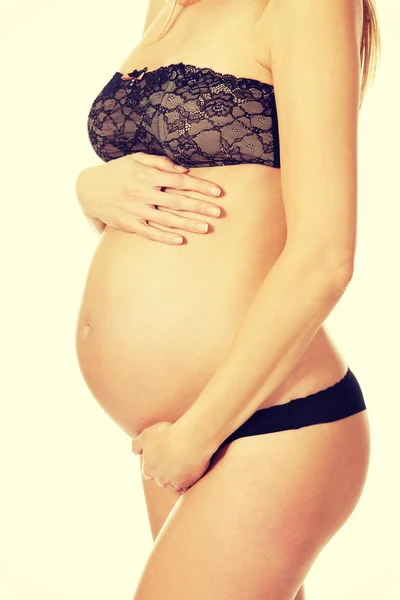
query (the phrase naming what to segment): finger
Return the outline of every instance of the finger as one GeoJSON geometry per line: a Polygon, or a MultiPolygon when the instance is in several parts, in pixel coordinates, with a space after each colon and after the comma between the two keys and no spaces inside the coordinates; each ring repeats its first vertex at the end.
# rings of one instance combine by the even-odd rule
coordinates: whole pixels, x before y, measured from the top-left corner
{"type": "Polygon", "coordinates": [[[143,469],[143,465],[142,467],[141,474],[143,478],[144,479],[150,481],[154,478],[146,474],[145,473],[143,469]]]}
{"type": "Polygon", "coordinates": [[[156,205],[176,210],[183,210],[203,214],[209,216],[218,217],[221,212],[220,207],[217,205],[204,200],[193,198],[182,193],[169,193],[158,191],[156,191],[150,198],[153,205],[156,205]]]}
{"type": "Polygon", "coordinates": [[[173,484],[167,484],[166,487],[170,488],[175,491],[177,492],[180,491],[178,487],[173,484]]]}
{"type": "Polygon", "coordinates": [[[130,157],[129,158],[137,161],[145,165],[156,168],[163,171],[175,172],[180,172],[184,173],[189,171],[189,169],[180,165],[176,165],[169,157],[162,155],[163,156],[149,154],[142,152],[137,152],[126,156],[130,157]]]}
{"type": "Polygon", "coordinates": [[[185,240],[182,235],[178,234],[179,233],[168,232],[158,228],[157,223],[145,220],[144,220],[138,224],[136,228],[139,234],[147,238],[147,239],[164,243],[171,245],[182,245],[185,240]]]}
{"type": "MultiPolygon", "coordinates": [[[[165,243],[171,245],[183,244],[184,238],[180,235],[173,232],[166,232],[160,229],[154,228],[147,223],[146,219],[126,216],[116,218],[115,227],[119,230],[130,233],[135,233],[150,240],[165,243]]],[[[153,212],[148,214],[154,214],[153,212]]]]}
{"type": "Polygon", "coordinates": [[[168,187],[180,190],[184,190],[195,191],[209,196],[216,197],[220,195],[221,189],[212,182],[208,180],[203,179],[187,174],[159,173],[155,171],[152,177],[152,185],[155,186],[168,187]]]}
{"type": "Polygon", "coordinates": [[[140,437],[140,435],[138,436],[132,440],[132,452],[135,454],[141,454],[142,452],[142,443],[140,437]]]}
{"type": "Polygon", "coordinates": [[[173,484],[169,484],[165,487],[170,487],[172,489],[176,492],[184,493],[189,488],[180,488],[180,487],[173,484]]]}
{"type": "Polygon", "coordinates": [[[153,226],[159,226],[159,225],[173,229],[175,228],[195,233],[207,233],[209,229],[209,224],[206,222],[191,218],[186,217],[165,211],[165,212],[148,207],[146,211],[145,219],[149,225],[153,226]]]}

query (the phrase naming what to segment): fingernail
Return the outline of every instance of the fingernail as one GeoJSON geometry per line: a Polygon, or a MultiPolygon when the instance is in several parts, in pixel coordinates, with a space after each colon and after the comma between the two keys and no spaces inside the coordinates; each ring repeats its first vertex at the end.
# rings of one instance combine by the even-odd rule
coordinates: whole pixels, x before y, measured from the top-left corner
{"type": "Polygon", "coordinates": [[[177,171],[182,172],[189,170],[185,167],[174,164],[174,167],[177,171]]]}
{"type": "Polygon", "coordinates": [[[183,238],[179,236],[172,236],[171,239],[172,242],[178,244],[182,243],[183,242],[183,238]]]}
{"type": "Polygon", "coordinates": [[[206,187],[208,192],[209,193],[215,196],[219,196],[221,191],[218,187],[211,185],[210,185],[206,187]]]}
{"type": "Polygon", "coordinates": [[[208,224],[206,223],[197,223],[194,225],[194,229],[197,231],[202,232],[207,232],[208,230],[208,224]]]}
{"type": "Polygon", "coordinates": [[[207,212],[212,215],[215,216],[219,216],[220,214],[220,208],[216,207],[207,207],[207,212]]]}

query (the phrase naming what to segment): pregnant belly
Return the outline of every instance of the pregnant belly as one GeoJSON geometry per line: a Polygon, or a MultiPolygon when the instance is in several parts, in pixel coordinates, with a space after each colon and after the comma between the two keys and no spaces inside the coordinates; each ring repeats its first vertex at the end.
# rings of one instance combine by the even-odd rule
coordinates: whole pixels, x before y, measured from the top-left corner
{"type": "Polygon", "coordinates": [[[192,234],[187,245],[177,247],[151,241],[107,227],[92,260],[85,287],[76,332],[76,347],[79,366],[87,385],[100,405],[130,437],[136,436],[143,428],[162,420],[174,422],[189,408],[225,357],[250,303],[273,261],[270,247],[268,260],[263,249],[253,242],[251,251],[239,245],[192,234]]]}

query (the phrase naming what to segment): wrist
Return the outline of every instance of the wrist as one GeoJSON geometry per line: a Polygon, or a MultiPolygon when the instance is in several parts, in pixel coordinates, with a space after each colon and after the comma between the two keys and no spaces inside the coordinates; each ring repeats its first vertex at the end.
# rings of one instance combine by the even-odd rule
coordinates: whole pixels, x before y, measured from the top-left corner
{"type": "Polygon", "coordinates": [[[212,456],[221,443],[213,436],[211,431],[203,424],[195,424],[191,422],[190,417],[191,416],[186,413],[173,424],[174,433],[185,446],[193,449],[197,454],[208,458],[212,456]]]}

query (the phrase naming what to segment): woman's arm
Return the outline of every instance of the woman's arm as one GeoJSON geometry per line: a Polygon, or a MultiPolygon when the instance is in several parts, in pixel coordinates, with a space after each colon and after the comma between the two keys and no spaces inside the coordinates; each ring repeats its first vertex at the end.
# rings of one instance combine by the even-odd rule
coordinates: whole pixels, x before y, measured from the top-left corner
{"type": "Polygon", "coordinates": [[[148,7],[146,15],[143,33],[143,35],[154,21],[163,8],[165,4],[165,0],[149,0],[148,7]]]}
{"type": "MultiPolygon", "coordinates": [[[[147,30],[162,9],[165,3],[165,0],[149,0],[145,21],[143,33],[147,30]]],[[[85,215],[94,232],[101,236],[106,226],[106,224],[102,221],[96,217],[92,217],[85,213],[85,215]]],[[[80,190],[80,178],[85,170],[85,169],[79,173],[76,183],[76,193],[79,198],[80,190]]]]}
{"type": "Polygon", "coordinates": [[[283,382],[304,354],[317,332],[344,292],[352,276],[356,241],[357,213],[357,142],[360,77],[359,44],[357,24],[361,0],[270,0],[270,5],[274,2],[271,50],[271,63],[279,123],[282,191],[287,223],[287,239],[285,248],[261,285],[248,310],[226,358],[194,403],[176,423],[176,431],[213,453],[224,440],[256,411],[259,407],[283,382]]]}

